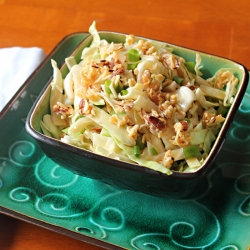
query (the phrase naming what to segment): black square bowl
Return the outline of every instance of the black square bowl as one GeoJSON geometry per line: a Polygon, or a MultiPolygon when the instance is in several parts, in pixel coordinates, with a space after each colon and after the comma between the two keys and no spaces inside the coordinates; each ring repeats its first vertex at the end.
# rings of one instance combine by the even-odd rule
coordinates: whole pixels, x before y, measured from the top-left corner
{"type": "MultiPolygon", "coordinates": [[[[193,172],[179,172],[175,171],[170,175],[165,174],[142,166],[105,157],[77,147],[64,143],[59,140],[44,135],[40,127],[40,122],[45,114],[51,113],[49,106],[51,79],[46,85],[33,105],[28,115],[26,122],[26,130],[32,137],[36,139],[42,149],[48,157],[61,166],[79,175],[99,180],[110,185],[114,185],[122,188],[162,197],[183,198],[190,194],[201,182],[209,170],[213,167],[213,163],[221,148],[225,140],[231,124],[242,100],[247,87],[249,74],[246,68],[242,65],[236,62],[227,59],[171,44],[166,44],[173,48],[173,53],[184,58],[187,61],[194,61],[197,52],[202,57],[202,73],[205,78],[212,77],[219,68],[228,68],[232,70],[239,80],[237,93],[228,113],[225,121],[217,137],[207,158],[199,169],[193,172]]],[[[125,42],[125,34],[112,32],[102,31],[99,34],[101,38],[111,42],[125,42]]],[[[89,36],[73,51],[72,55],[79,63],[82,50],[90,45],[93,37],[89,36]]],[[[67,68],[64,64],[61,68],[62,76],[65,77],[68,72],[67,68]]]]}

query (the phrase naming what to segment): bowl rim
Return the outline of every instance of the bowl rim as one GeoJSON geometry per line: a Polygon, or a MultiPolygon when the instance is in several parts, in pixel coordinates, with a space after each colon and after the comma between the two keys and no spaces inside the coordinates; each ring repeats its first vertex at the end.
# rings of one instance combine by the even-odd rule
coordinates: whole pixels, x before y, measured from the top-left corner
{"type": "MultiPolygon", "coordinates": [[[[246,67],[237,61],[224,57],[183,46],[156,39],[135,35],[136,38],[144,39],[161,42],[171,46],[207,56],[211,56],[215,58],[222,59],[234,64],[242,70],[242,79],[234,101],[230,108],[229,113],[213,144],[208,156],[205,160],[201,167],[193,172],[184,172],[172,171],[172,174],[168,175],[163,173],[135,163],[131,163],[103,156],[95,153],[73,145],[67,144],[61,141],[43,134],[36,130],[32,125],[32,118],[41,99],[48,89],[53,78],[53,74],[47,82],[39,94],[32,106],[25,121],[25,126],[27,133],[40,142],[45,143],[78,155],[107,164],[111,164],[116,167],[151,175],[158,176],[165,178],[189,180],[199,178],[207,172],[210,168],[223,145],[233,120],[241,103],[248,85],[249,73],[246,67]]],[[[70,54],[69,56],[73,55],[86,40],[91,38],[92,34],[89,34],[80,42],[70,54]]],[[[128,35],[126,33],[104,30],[99,30],[99,34],[128,35]]],[[[67,67],[65,61],[59,68],[67,67]]],[[[66,38],[77,33],[73,33],[66,36],[66,38]]],[[[57,48],[64,39],[56,45],[57,48]]],[[[44,59],[46,60],[48,56],[44,59]]]]}

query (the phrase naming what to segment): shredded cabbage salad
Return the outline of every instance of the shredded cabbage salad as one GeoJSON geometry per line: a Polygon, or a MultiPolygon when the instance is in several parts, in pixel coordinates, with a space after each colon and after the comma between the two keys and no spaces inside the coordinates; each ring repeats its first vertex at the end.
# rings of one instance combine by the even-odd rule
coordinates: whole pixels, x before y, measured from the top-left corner
{"type": "Polygon", "coordinates": [[[88,29],[93,38],[91,46],[83,49],[80,63],[76,63],[74,56],[65,59],[69,72],[64,80],[55,61],[52,60],[53,78],[51,85],[50,108],[52,114],[46,114],[40,124],[44,134],[58,139],[65,143],[70,144],[101,155],[122,161],[134,163],[168,174],[173,171],[190,172],[197,170],[202,164],[208,155],[214,142],[236,93],[237,78],[228,69],[221,69],[212,77],[208,79],[202,78],[201,67],[201,57],[197,54],[195,63],[186,61],[182,58],[172,53],[170,48],[162,43],[144,39],[138,39],[133,35],[127,35],[124,43],[113,43],[100,39],[95,22],[88,29]]]}

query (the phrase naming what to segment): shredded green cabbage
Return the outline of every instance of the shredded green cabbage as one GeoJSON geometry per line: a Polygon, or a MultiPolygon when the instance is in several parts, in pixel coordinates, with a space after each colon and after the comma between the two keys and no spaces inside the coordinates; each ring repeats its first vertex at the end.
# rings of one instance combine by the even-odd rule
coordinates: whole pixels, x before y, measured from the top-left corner
{"type": "Polygon", "coordinates": [[[101,155],[123,161],[135,163],[166,174],[170,174],[174,171],[192,172],[199,168],[207,157],[225,119],[219,110],[223,108],[228,109],[232,103],[237,90],[238,80],[229,69],[220,69],[215,75],[208,79],[202,78],[202,58],[196,53],[196,62],[187,62],[182,58],[174,54],[174,50],[161,42],[139,39],[131,35],[127,35],[123,43],[111,43],[101,39],[94,23],[88,29],[93,38],[91,45],[82,51],[82,60],[77,64],[72,56],[65,59],[69,69],[67,76],[63,79],[55,61],[51,61],[53,69],[53,80],[51,84],[51,93],[50,102],[51,114],[45,115],[40,125],[45,135],[61,139],[61,141],[86,149],[101,155]],[[188,147],[196,148],[196,154],[193,158],[185,156],[188,147]],[[136,148],[136,155],[133,149],[136,148]]]}

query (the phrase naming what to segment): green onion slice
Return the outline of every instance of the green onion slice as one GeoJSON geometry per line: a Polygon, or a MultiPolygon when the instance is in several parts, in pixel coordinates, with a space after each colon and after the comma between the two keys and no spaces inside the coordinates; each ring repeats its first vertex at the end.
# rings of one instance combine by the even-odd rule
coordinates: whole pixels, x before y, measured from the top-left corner
{"type": "Polygon", "coordinates": [[[142,141],[142,137],[140,136],[138,136],[136,140],[136,145],[139,146],[140,150],[143,150],[146,146],[147,145],[145,141],[144,144],[142,141]]]}
{"type": "Polygon", "coordinates": [[[135,145],[133,149],[134,150],[134,154],[136,157],[140,157],[140,147],[137,145],[135,145]]]}
{"type": "Polygon", "coordinates": [[[106,80],[104,83],[104,87],[106,92],[109,94],[111,94],[112,93],[109,86],[110,86],[112,82],[110,81],[112,80],[106,80]]]}
{"type": "Polygon", "coordinates": [[[151,148],[150,149],[150,150],[153,155],[157,155],[158,154],[157,150],[153,147],[151,148]]]}
{"type": "Polygon", "coordinates": [[[124,89],[126,90],[121,90],[121,95],[125,95],[128,94],[128,90],[124,89]]]}
{"type": "Polygon", "coordinates": [[[138,63],[133,63],[131,64],[127,64],[127,69],[129,70],[133,70],[137,67],[138,63]]]}
{"type": "Polygon", "coordinates": [[[120,93],[122,89],[121,88],[120,84],[118,83],[114,88],[117,94],[120,93]]]}
{"type": "MultiPolygon", "coordinates": [[[[106,92],[106,93],[111,94],[112,92],[110,88],[110,86],[112,82],[111,80],[106,80],[104,83],[104,88],[106,92]]],[[[120,93],[121,91],[121,87],[119,83],[115,86],[114,87],[114,88],[116,92],[116,93],[120,93]]]]}
{"type": "Polygon", "coordinates": [[[183,152],[186,159],[193,157],[200,157],[201,155],[201,153],[198,146],[196,145],[193,145],[183,148],[183,152]]]}
{"type": "Polygon", "coordinates": [[[220,105],[217,111],[217,114],[222,116],[225,117],[228,111],[228,108],[222,105],[220,105]]]}
{"type": "Polygon", "coordinates": [[[183,81],[183,79],[181,77],[175,76],[174,75],[173,79],[177,84],[181,85],[183,81]]]}
{"type": "Polygon", "coordinates": [[[140,59],[140,55],[138,50],[136,49],[129,49],[128,52],[128,60],[131,62],[138,62],[140,59]]]}

